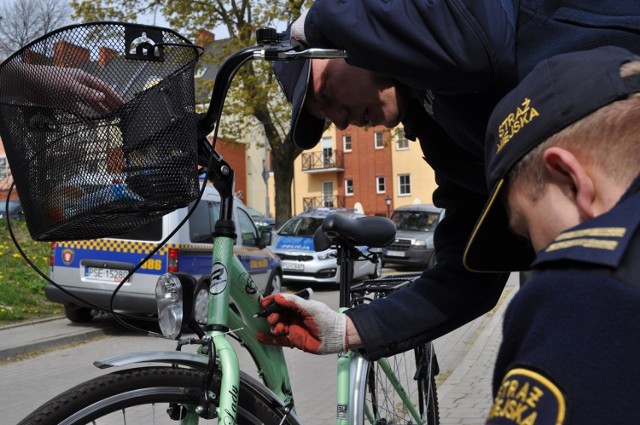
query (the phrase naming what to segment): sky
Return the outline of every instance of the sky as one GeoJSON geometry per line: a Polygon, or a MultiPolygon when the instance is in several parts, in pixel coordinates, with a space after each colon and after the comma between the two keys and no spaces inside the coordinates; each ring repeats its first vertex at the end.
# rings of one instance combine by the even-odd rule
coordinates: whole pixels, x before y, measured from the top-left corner
{"type": "MultiPolygon", "coordinates": [[[[139,15],[136,22],[148,25],[154,25],[154,17],[152,13],[144,16],[139,15]]],[[[228,37],[228,33],[224,27],[220,27],[213,30],[217,39],[223,39],[228,37]]],[[[169,24],[163,18],[159,12],[156,17],[155,25],[158,26],[171,28],[169,24]]],[[[20,0],[0,0],[0,7],[4,7],[4,5],[9,4],[13,4],[20,0]]]]}

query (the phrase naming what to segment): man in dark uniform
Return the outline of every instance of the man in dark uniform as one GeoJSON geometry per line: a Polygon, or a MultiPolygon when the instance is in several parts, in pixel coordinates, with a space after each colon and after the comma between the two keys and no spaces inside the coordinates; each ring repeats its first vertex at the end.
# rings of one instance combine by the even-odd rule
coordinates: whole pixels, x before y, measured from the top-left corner
{"type": "MultiPolygon", "coordinates": [[[[262,342],[296,346],[307,351],[327,353],[327,345],[338,351],[348,342],[351,347],[363,349],[367,358],[374,359],[410,349],[422,342],[434,339],[466,323],[493,308],[499,299],[508,275],[504,273],[476,273],[465,269],[462,259],[465,245],[489,195],[485,186],[483,143],[487,120],[495,104],[540,58],[568,51],[612,44],[639,49],[640,3],[608,0],[595,2],[574,2],[550,0],[483,0],[386,1],[382,0],[342,1],[319,0],[291,28],[292,37],[314,47],[341,48],[347,51],[349,59],[276,62],[274,68],[293,106],[292,127],[293,141],[302,148],[314,147],[320,139],[326,118],[342,128],[349,124],[394,126],[400,120],[408,137],[419,139],[425,159],[434,170],[438,187],[433,196],[434,204],[448,211],[435,233],[436,266],[425,271],[412,287],[375,302],[349,310],[344,318],[328,314],[313,318],[322,335],[310,335],[310,340],[333,340],[328,344],[318,343],[313,349],[296,343],[300,338],[289,335],[289,319],[274,315],[268,319],[274,326],[274,335],[260,335],[262,342]],[[351,94],[356,83],[370,84],[351,94]]],[[[534,257],[532,250],[523,243],[522,255],[516,258],[521,269],[527,269],[534,257]]],[[[492,258],[501,258],[514,252],[495,247],[485,265],[490,268],[492,258]]],[[[276,302],[286,304],[302,300],[278,295],[276,302]]],[[[293,315],[291,320],[302,322],[306,315],[293,315]]],[[[306,332],[305,327],[295,327],[296,331],[306,332]]]]}
{"type": "MultiPolygon", "coordinates": [[[[560,55],[542,62],[498,104],[489,121],[486,140],[487,172],[491,196],[466,252],[465,263],[477,270],[483,270],[491,245],[518,250],[514,234],[530,240],[538,254],[533,264],[534,275],[515,296],[505,315],[503,337],[494,372],[494,402],[487,424],[638,424],[640,420],[637,397],[640,392],[640,265],[640,67],[640,58],[617,46],[597,49],[560,55]]],[[[501,264],[493,263],[502,270],[513,270],[516,264],[504,257],[501,264]]]]}

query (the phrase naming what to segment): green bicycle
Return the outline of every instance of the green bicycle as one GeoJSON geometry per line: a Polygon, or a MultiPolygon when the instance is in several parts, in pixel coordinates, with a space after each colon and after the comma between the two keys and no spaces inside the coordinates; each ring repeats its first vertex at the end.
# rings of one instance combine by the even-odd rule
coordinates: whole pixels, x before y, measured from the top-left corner
{"type": "MultiPolygon", "coordinates": [[[[207,178],[212,181],[221,196],[220,215],[215,227],[210,275],[198,280],[185,273],[164,274],[156,284],[159,326],[167,338],[178,339],[176,351],[128,353],[94,362],[98,368],[120,368],[70,389],[44,404],[24,419],[20,424],[110,424],[114,423],[249,424],[297,424],[294,397],[282,348],[258,343],[255,334],[270,331],[266,320],[255,316],[260,309],[260,292],[233,251],[236,230],[232,217],[234,171],[206,140],[219,121],[229,84],[240,67],[249,60],[292,60],[315,57],[344,57],[342,50],[304,49],[272,30],[258,31],[258,45],[235,52],[219,67],[208,112],[198,119],[197,132],[200,165],[206,164],[207,178]],[[250,352],[262,382],[242,372],[232,339],[250,352]],[[198,346],[196,353],[181,351],[187,345],[198,346]],[[194,335],[180,338],[182,329],[190,329],[194,335]]],[[[337,362],[338,379],[336,424],[439,424],[435,379],[438,369],[433,344],[425,343],[408,352],[370,363],[356,350],[339,354],[337,362]]],[[[362,254],[374,262],[379,261],[377,251],[395,236],[395,227],[387,218],[373,217],[344,221],[338,216],[329,216],[316,235],[316,245],[336,246],[341,270],[340,307],[345,308],[385,296],[412,283],[413,277],[401,276],[368,280],[352,286],[353,261],[362,254]],[[370,252],[364,255],[355,246],[370,246],[370,252]]],[[[155,165],[150,172],[148,166],[133,179],[128,175],[117,182],[117,193],[105,201],[113,208],[139,203],[146,178],[155,189],[162,186],[158,174],[167,168],[155,165]]],[[[176,123],[171,125],[149,124],[142,127],[154,135],[135,136],[136,146],[121,149],[123,158],[112,161],[119,167],[140,169],[136,156],[147,139],[166,133],[173,137],[176,123]]],[[[174,49],[186,43],[162,43],[162,49],[149,42],[137,53],[151,57],[156,68],[163,66],[160,56],[168,63],[174,49]]],[[[182,118],[168,105],[166,87],[147,100],[163,119],[182,118]]],[[[76,33],[75,41],[102,48],[107,37],[90,37],[93,23],[68,28],[76,33]]],[[[126,134],[131,122],[144,116],[117,115],[118,134],[108,129],[103,134],[109,144],[126,134]]],[[[76,206],[62,210],[63,221],[85,216],[87,212],[76,206]]],[[[173,207],[158,203],[147,211],[138,206],[136,214],[157,213],[173,207]]],[[[38,123],[48,135],[60,128],[46,124],[49,116],[40,114],[38,123]]],[[[126,56],[132,51],[119,42],[111,47],[110,54],[126,56]]],[[[109,34],[133,27],[127,24],[108,23],[109,34]]],[[[191,187],[174,167],[169,178],[180,180],[180,188],[191,187]]],[[[132,26],[146,31],[145,36],[169,31],[161,28],[132,26]]],[[[144,154],[160,161],[156,146],[145,146],[144,154]]],[[[173,167],[176,159],[190,153],[171,148],[170,155],[173,167]]],[[[98,118],[90,124],[93,131],[102,125],[98,118]]],[[[114,155],[112,147],[105,157],[111,161],[114,155]]],[[[154,89],[143,84],[143,92],[154,89]]]]}

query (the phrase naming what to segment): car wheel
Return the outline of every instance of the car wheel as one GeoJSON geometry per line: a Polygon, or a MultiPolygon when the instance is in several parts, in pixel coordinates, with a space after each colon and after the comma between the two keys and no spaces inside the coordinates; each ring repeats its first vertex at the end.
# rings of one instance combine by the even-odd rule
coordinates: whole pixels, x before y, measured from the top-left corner
{"type": "Polygon", "coordinates": [[[93,319],[92,308],[73,306],[75,305],[65,304],[64,309],[65,315],[67,319],[74,323],[84,323],[89,322],[93,319]]]}
{"type": "Polygon", "coordinates": [[[274,269],[263,294],[265,296],[282,292],[282,274],[280,270],[274,269]]]}

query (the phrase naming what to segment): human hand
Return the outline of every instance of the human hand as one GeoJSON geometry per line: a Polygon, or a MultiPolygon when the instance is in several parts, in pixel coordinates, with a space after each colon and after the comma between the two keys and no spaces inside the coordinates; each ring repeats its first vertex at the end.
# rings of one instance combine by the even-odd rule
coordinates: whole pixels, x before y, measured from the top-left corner
{"type": "Polygon", "coordinates": [[[336,312],[323,303],[317,301],[309,300],[290,294],[276,294],[265,298],[260,303],[263,308],[272,303],[278,304],[282,309],[268,316],[267,321],[271,326],[272,334],[258,333],[256,338],[264,344],[294,347],[310,353],[319,354],[339,353],[345,351],[347,347],[346,340],[346,315],[336,312]]]}
{"type": "Polygon", "coordinates": [[[13,77],[13,87],[27,87],[28,89],[15,94],[28,101],[41,106],[61,108],[80,115],[97,114],[101,116],[107,114],[124,104],[124,99],[103,81],[80,69],[45,65],[14,64],[10,70],[13,77]]]}

